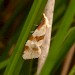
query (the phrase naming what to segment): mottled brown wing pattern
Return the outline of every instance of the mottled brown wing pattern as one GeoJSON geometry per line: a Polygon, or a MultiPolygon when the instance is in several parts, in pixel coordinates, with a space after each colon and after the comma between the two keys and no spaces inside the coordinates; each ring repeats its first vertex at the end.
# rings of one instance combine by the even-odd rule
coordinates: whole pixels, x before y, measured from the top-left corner
{"type": "Polygon", "coordinates": [[[48,26],[49,28],[49,25],[47,17],[46,17],[44,13],[43,16],[44,17],[42,21],[34,32],[26,43],[25,45],[24,52],[22,57],[25,59],[29,59],[38,58],[41,54],[41,48],[40,48],[43,42],[44,38],[47,28],[48,26]]]}

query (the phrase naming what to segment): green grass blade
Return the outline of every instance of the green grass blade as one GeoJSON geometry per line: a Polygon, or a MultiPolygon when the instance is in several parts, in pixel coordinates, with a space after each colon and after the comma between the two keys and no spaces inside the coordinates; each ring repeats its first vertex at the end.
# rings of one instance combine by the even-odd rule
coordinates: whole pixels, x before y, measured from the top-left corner
{"type": "MultiPolygon", "coordinates": [[[[23,56],[21,55],[23,50],[24,45],[30,33],[31,29],[34,24],[38,14],[40,13],[42,13],[39,15],[43,15],[42,14],[43,11],[46,4],[47,0],[37,0],[39,1],[35,0],[32,7],[30,12],[25,23],[20,36],[17,43],[13,53],[10,59],[10,61],[5,71],[4,75],[13,75],[13,73],[16,68],[16,66],[19,66],[17,64],[19,60],[20,56],[21,57],[23,56]],[[43,10],[40,12],[39,11],[39,9],[43,10]],[[42,4],[43,2],[43,6],[41,6],[42,4]],[[33,14],[33,15],[32,16],[32,14],[33,14]]],[[[42,17],[40,16],[39,16],[37,17],[42,17]]]]}
{"type": "Polygon", "coordinates": [[[19,33],[21,32],[24,22],[24,20],[23,20],[20,25],[19,28],[18,26],[15,32],[12,36],[7,45],[4,52],[3,53],[0,57],[0,61],[5,60],[11,47],[15,44],[16,44],[18,38],[20,34],[19,33]]]}
{"type": "MultiPolygon", "coordinates": [[[[75,32],[75,27],[74,27],[70,29],[67,34],[65,38],[65,39],[62,44],[59,48],[59,53],[57,55],[55,51],[56,59],[55,61],[56,63],[53,69],[52,68],[53,71],[51,72],[55,72],[57,70],[64,59],[66,55],[74,43],[75,41],[75,34],[74,36],[75,32]],[[58,65],[57,66],[57,64],[58,64],[58,65]]],[[[53,75],[52,73],[51,75],[53,75]]]]}
{"type": "Polygon", "coordinates": [[[69,74],[70,75],[75,75],[75,64],[69,74]]]}
{"type": "Polygon", "coordinates": [[[56,70],[57,69],[64,58],[68,51],[75,41],[75,27],[71,29],[68,33],[64,41],[61,46],[60,46],[58,50],[60,51],[58,52],[54,52],[54,56],[52,57],[47,58],[50,60],[47,60],[40,74],[41,75],[50,75],[48,74],[52,75],[56,70]],[[54,58],[55,58],[55,59],[54,60],[54,58]]]}
{"type": "Polygon", "coordinates": [[[64,1],[60,0],[55,0],[55,11],[62,5],[67,3],[67,0],[62,0],[64,1]]]}
{"type": "Polygon", "coordinates": [[[66,3],[64,6],[64,4],[58,8],[57,11],[54,12],[53,23],[54,24],[55,24],[61,19],[65,12],[67,7],[66,8],[66,3]]]}
{"type": "Polygon", "coordinates": [[[0,63],[0,70],[7,66],[7,65],[9,61],[9,59],[8,59],[6,60],[5,60],[1,62],[0,63]]]}

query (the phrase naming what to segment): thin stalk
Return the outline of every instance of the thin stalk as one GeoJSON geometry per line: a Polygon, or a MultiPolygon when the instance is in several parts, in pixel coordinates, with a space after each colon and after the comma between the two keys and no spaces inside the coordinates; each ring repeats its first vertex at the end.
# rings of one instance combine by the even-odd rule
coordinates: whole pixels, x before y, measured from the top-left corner
{"type": "Polygon", "coordinates": [[[0,70],[6,67],[9,61],[9,59],[7,59],[1,62],[0,63],[0,70]]]}

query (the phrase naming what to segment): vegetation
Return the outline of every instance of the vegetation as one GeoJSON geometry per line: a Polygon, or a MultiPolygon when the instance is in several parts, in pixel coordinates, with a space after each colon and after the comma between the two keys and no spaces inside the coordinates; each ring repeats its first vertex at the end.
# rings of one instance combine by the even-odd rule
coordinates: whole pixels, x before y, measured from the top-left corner
{"type": "MultiPolygon", "coordinates": [[[[31,31],[34,31],[36,27],[40,22],[41,20],[42,14],[44,11],[45,5],[46,7],[47,0],[13,0],[0,0],[0,75],[34,75],[36,72],[38,59],[26,60],[25,60],[22,58],[23,50],[25,44],[27,40],[31,34],[31,31]]],[[[75,0],[55,0],[55,4],[53,20],[52,30],[51,43],[50,50],[48,56],[44,65],[40,73],[40,75],[61,75],[63,63],[66,60],[64,59],[72,46],[75,42],[75,16],[74,18],[75,14],[75,0]]],[[[75,62],[75,52],[71,61],[71,63],[69,69],[67,73],[67,75],[74,75],[75,71],[74,73],[75,65],[74,67],[75,62]],[[74,68],[72,69],[73,66],[74,68]]]]}

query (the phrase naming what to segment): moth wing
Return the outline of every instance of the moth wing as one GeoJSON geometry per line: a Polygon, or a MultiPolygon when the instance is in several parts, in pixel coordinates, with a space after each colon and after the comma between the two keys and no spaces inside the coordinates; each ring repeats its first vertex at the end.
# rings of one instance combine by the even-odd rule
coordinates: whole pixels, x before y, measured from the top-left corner
{"type": "Polygon", "coordinates": [[[37,44],[37,42],[28,40],[25,46],[25,48],[23,56],[24,59],[29,59],[38,58],[39,57],[41,53],[41,49],[40,48],[37,44]]]}
{"type": "Polygon", "coordinates": [[[48,26],[47,25],[47,17],[46,19],[45,14],[43,20],[34,32],[26,43],[25,45],[24,52],[22,57],[24,58],[22,59],[29,59],[38,58],[41,54],[41,48],[40,48],[44,40],[44,35],[45,37],[46,30],[48,26]]]}

